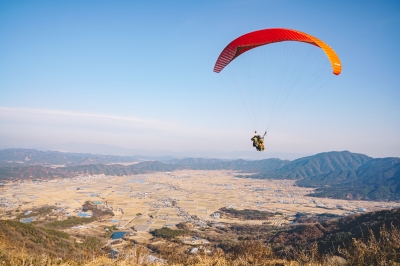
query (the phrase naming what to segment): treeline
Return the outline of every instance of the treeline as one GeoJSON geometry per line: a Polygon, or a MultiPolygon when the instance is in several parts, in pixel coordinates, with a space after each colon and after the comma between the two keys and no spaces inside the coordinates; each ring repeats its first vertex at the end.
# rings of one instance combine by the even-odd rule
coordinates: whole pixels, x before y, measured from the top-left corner
{"type": "Polygon", "coordinates": [[[87,218],[71,216],[64,220],[57,221],[53,221],[46,224],[45,226],[49,227],[58,228],[69,228],[74,226],[86,224],[91,223],[97,220],[97,218],[92,216],[92,217],[87,218]]]}
{"type": "Polygon", "coordinates": [[[220,213],[227,216],[240,219],[243,220],[266,220],[275,215],[274,213],[265,211],[254,210],[250,209],[239,210],[232,208],[228,208],[224,207],[219,209],[220,213]]]}
{"type": "Polygon", "coordinates": [[[159,237],[163,238],[170,239],[189,234],[189,231],[187,230],[179,230],[181,229],[175,230],[165,227],[163,227],[163,228],[150,231],[151,234],[155,237],[159,237]]]}

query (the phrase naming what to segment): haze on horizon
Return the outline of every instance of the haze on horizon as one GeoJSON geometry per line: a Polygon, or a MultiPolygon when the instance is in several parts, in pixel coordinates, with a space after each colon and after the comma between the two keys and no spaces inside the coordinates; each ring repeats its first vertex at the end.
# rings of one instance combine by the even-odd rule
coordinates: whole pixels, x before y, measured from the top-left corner
{"type": "Polygon", "coordinates": [[[310,33],[329,43],[339,55],[343,64],[343,72],[331,83],[308,99],[269,133],[264,157],[270,154],[313,154],[327,151],[347,150],[375,157],[400,157],[400,76],[398,72],[400,59],[400,3],[396,1],[366,1],[360,3],[341,0],[332,2],[306,1],[207,1],[196,2],[178,1],[149,1],[138,3],[127,1],[67,1],[63,2],[45,1],[4,1],[0,2],[0,77],[0,148],[33,148],[50,149],[70,143],[114,146],[135,150],[161,150],[175,152],[212,150],[226,152],[240,151],[256,153],[250,142],[253,131],[246,118],[221,85],[221,80],[212,70],[216,59],[223,48],[233,39],[247,32],[265,28],[282,27],[295,29],[310,33]]]}

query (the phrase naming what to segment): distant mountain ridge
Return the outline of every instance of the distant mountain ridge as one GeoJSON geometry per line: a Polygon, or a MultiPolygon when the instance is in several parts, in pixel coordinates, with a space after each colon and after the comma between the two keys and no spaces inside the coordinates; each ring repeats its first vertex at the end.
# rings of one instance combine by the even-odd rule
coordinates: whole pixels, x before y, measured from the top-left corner
{"type": "Polygon", "coordinates": [[[177,159],[168,161],[168,163],[172,163],[183,167],[187,167],[191,169],[198,170],[232,170],[245,171],[253,173],[262,172],[273,171],[289,163],[291,161],[274,158],[255,161],[248,161],[240,159],[238,160],[227,160],[213,159],[191,158],[186,159],[177,159]]]}
{"type": "Polygon", "coordinates": [[[171,171],[179,169],[179,167],[156,161],[147,161],[136,164],[125,166],[117,164],[113,165],[94,164],[52,168],[40,165],[0,167],[0,181],[2,180],[33,179],[69,178],[79,175],[97,175],[101,174],[118,176],[127,175],[143,174],[150,172],[171,171]]]}
{"type": "Polygon", "coordinates": [[[268,178],[275,179],[295,179],[298,186],[316,187],[317,191],[313,196],[353,199],[400,200],[400,158],[372,158],[368,156],[347,151],[336,151],[320,153],[291,161],[274,158],[256,161],[192,158],[178,159],[166,158],[162,161],[147,161],[143,156],[115,156],[84,154],[75,154],[56,152],[41,152],[34,150],[9,149],[0,151],[0,180],[40,178],[69,177],[84,174],[126,175],[162,171],[171,171],[183,169],[204,170],[232,170],[244,173],[252,173],[251,178],[264,179],[268,178]],[[130,162],[135,164],[123,166],[117,163],[130,162]],[[52,165],[65,165],[65,167],[47,167],[52,165]]]}
{"type": "MultiPolygon", "coordinates": [[[[0,165],[37,165],[37,164],[45,166],[57,165],[74,166],[78,165],[101,164],[124,163],[131,162],[135,162],[147,160],[153,159],[145,156],[127,156],[105,155],[75,153],[67,153],[56,151],[40,151],[32,149],[5,149],[0,151],[0,165]]],[[[155,157],[158,159],[172,159],[169,157],[155,157]]]]}

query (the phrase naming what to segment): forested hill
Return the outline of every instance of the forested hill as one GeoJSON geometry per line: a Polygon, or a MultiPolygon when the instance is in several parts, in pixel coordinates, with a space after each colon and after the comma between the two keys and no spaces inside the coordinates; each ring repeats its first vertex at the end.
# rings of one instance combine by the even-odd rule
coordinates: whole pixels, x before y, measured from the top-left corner
{"type": "Polygon", "coordinates": [[[328,152],[302,158],[289,162],[281,167],[269,173],[261,173],[256,176],[262,178],[296,179],[298,179],[321,175],[339,171],[356,170],[361,166],[372,159],[372,158],[362,154],[352,153],[348,151],[344,151],[340,152],[328,152]]]}
{"type": "Polygon", "coordinates": [[[307,177],[297,182],[298,185],[309,187],[319,187],[315,196],[342,198],[361,198],[377,200],[400,200],[400,158],[379,158],[370,160],[355,170],[351,170],[335,171],[328,173],[307,177]]]}
{"type": "Polygon", "coordinates": [[[252,173],[252,178],[293,179],[297,180],[297,185],[318,188],[315,196],[327,197],[384,200],[400,200],[400,158],[372,158],[362,154],[352,153],[348,151],[322,153],[291,161],[274,158],[256,161],[208,159],[195,158],[177,159],[166,158],[162,161],[146,161],[142,156],[115,156],[79,154],[72,154],[57,152],[41,152],[34,150],[10,149],[8,150],[0,150],[0,180],[7,180],[41,178],[68,177],[84,174],[126,175],[162,171],[170,171],[182,169],[207,170],[233,170],[245,173],[252,173]],[[132,162],[133,164],[125,166],[117,163],[132,162]],[[65,165],[58,168],[57,165],[65,165]]]}

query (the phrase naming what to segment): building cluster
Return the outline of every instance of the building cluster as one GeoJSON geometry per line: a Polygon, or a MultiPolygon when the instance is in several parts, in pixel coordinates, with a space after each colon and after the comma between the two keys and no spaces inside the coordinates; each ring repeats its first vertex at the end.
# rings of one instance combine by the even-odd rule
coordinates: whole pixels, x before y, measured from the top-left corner
{"type": "Polygon", "coordinates": [[[256,187],[254,187],[253,190],[254,191],[258,192],[269,191],[272,189],[270,188],[256,187]]]}
{"type": "Polygon", "coordinates": [[[169,215],[158,215],[154,218],[164,220],[168,220],[169,219],[169,215]]]}
{"type": "Polygon", "coordinates": [[[180,191],[184,191],[180,186],[167,183],[154,182],[150,182],[151,185],[154,186],[158,186],[168,190],[180,191]]]}
{"type": "Polygon", "coordinates": [[[151,205],[152,208],[158,208],[156,209],[164,208],[168,208],[173,207],[173,202],[176,201],[176,198],[172,199],[173,198],[159,198],[158,200],[157,198],[157,203],[151,205]]]}
{"type": "Polygon", "coordinates": [[[198,216],[191,215],[184,210],[183,208],[176,206],[175,207],[177,210],[177,215],[184,218],[184,222],[189,222],[201,228],[206,228],[207,226],[207,222],[198,218],[196,217],[198,216]]]}
{"type": "Polygon", "coordinates": [[[220,213],[216,212],[210,215],[211,217],[212,218],[217,219],[221,218],[221,217],[220,213]]]}
{"type": "Polygon", "coordinates": [[[55,213],[59,213],[67,216],[71,216],[71,213],[67,212],[67,210],[63,207],[59,207],[61,208],[53,209],[52,212],[55,213]]]}
{"type": "Polygon", "coordinates": [[[9,208],[15,208],[17,205],[17,203],[12,201],[8,198],[0,198],[0,207],[8,209],[9,208]]]}
{"type": "Polygon", "coordinates": [[[289,204],[289,201],[280,199],[278,199],[277,202],[287,204],[289,204]]]}
{"type": "Polygon", "coordinates": [[[146,199],[148,194],[149,193],[143,192],[138,192],[134,193],[130,193],[129,196],[131,198],[146,199]]]}
{"type": "Polygon", "coordinates": [[[183,243],[192,245],[209,244],[211,243],[208,240],[195,236],[191,237],[183,237],[182,240],[183,243]]]}

